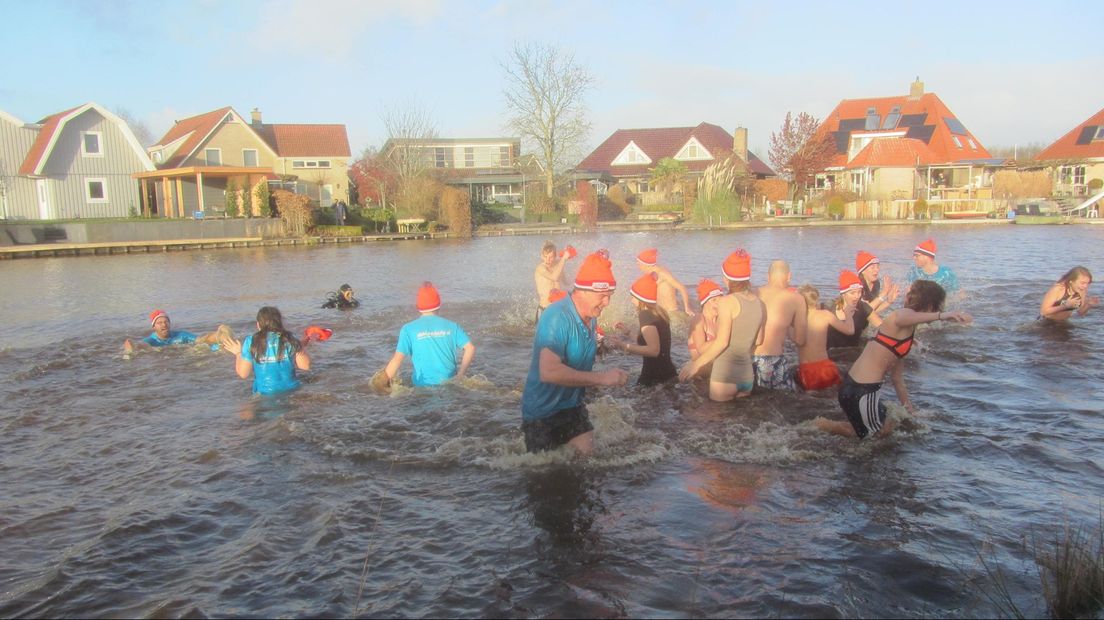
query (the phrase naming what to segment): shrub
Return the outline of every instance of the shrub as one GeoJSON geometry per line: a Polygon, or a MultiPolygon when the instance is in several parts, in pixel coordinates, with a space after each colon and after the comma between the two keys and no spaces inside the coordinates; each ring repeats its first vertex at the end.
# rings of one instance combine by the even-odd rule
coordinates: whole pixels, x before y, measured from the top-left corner
{"type": "Polygon", "coordinates": [[[362,227],[358,226],[319,225],[314,227],[314,234],[321,237],[342,237],[361,236],[363,233],[362,227]]]}
{"type": "Polygon", "coordinates": [[[915,201],[913,209],[916,217],[922,217],[927,215],[929,211],[929,206],[926,200],[921,198],[915,201]]]}
{"type": "Polygon", "coordinates": [[[556,203],[553,198],[539,192],[532,192],[527,194],[525,202],[527,214],[539,215],[556,211],[556,203]]]}
{"type": "Polygon", "coordinates": [[[448,186],[442,188],[438,198],[439,208],[443,222],[454,233],[460,236],[471,236],[472,230],[472,213],[469,194],[465,191],[448,186]]]}
{"type": "Polygon", "coordinates": [[[632,212],[635,199],[633,195],[629,194],[626,187],[622,184],[616,184],[609,188],[605,198],[620,210],[622,215],[627,215],[632,212]]]}
{"type": "Polygon", "coordinates": [[[1087,188],[1092,192],[1097,192],[1101,190],[1104,185],[1104,181],[1100,178],[1094,178],[1088,181],[1087,188]]]}
{"type": "Polygon", "coordinates": [[[225,193],[225,200],[224,209],[227,217],[238,217],[241,205],[241,195],[237,184],[233,181],[228,181],[225,193]]]}
{"type": "Polygon", "coordinates": [[[366,228],[370,229],[376,233],[395,230],[395,213],[393,209],[373,207],[357,210],[354,217],[349,218],[350,223],[359,224],[366,228]]]}
{"type": "Polygon", "coordinates": [[[270,201],[270,195],[267,180],[261,180],[251,189],[252,205],[251,214],[263,217],[271,217],[272,211],[270,201]]]}
{"type": "Polygon", "coordinates": [[[276,190],[273,194],[277,204],[277,208],[281,218],[284,220],[286,228],[289,234],[300,236],[304,235],[307,229],[312,223],[314,212],[313,202],[307,196],[296,194],[286,190],[276,190]]]}
{"type": "Polygon", "coordinates": [[[844,213],[846,204],[843,196],[837,194],[830,198],[827,205],[827,211],[829,215],[837,219],[842,217],[844,213]]]}

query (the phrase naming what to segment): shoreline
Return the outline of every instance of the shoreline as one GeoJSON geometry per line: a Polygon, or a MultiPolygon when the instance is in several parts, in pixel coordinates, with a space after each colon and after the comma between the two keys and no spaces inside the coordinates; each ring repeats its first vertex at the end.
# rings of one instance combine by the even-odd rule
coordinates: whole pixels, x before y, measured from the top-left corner
{"type": "MultiPolygon", "coordinates": [[[[49,243],[6,246],[0,247],[0,260],[70,256],[96,256],[150,253],[193,250],[230,249],[282,246],[340,244],[460,238],[449,232],[418,232],[336,237],[291,237],[285,238],[239,237],[85,243],[49,243]]],[[[585,234],[590,232],[704,231],[717,231],[768,228],[881,226],[987,226],[1010,225],[1014,222],[1006,219],[916,220],[909,219],[845,220],[803,219],[780,219],[722,224],[697,224],[666,222],[599,222],[595,231],[572,225],[494,225],[472,231],[472,238],[532,235],[585,234]]],[[[1104,218],[1076,218],[1069,221],[1050,225],[1104,225],[1104,218]]]]}

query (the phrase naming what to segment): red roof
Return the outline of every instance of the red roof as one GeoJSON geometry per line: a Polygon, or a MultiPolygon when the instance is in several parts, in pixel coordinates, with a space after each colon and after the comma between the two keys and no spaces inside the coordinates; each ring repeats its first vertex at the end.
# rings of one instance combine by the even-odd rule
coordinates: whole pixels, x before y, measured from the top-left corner
{"type": "MultiPolygon", "coordinates": [[[[836,144],[836,154],[828,165],[832,167],[891,166],[895,164],[882,161],[872,153],[867,155],[861,165],[847,159],[850,137],[854,134],[905,131],[905,138],[923,143],[933,164],[982,159],[988,159],[992,157],[976,137],[962,126],[955,116],[935,93],[925,93],[914,99],[907,95],[888,97],[843,100],[823,121],[819,130],[819,135],[829,134],[836,144]],[[872,107],[878,116],[878,130],[864,131],[866,116],[872,107]],[[881,128],[895,106],[901,116],[893,127],[881,128]],[[961,145],[955,143],[956,137],[961,145]]],[[[904,151],[879,147],[878,154],[884,153],[891,158],[903,157],[904,151]]],[[[868,150],[864,148],[855,159],[868,150]]],[[[914,145],[906,148],[917,149],[914,145]]]]}
{"type": "Polygon", "coordinates": [[[83,106],[76,107],[47,117],[38,122],[42,127],[18,171],[18,175],[34,175],[39,164],[60,125],[63,118],[83,106]]]}
{"type": "Polygon", "coordinates": [[[931,149],[920,140],[908,138],[875,138],[867,145],[847,165],[854,168],[863,167],[914,167],[939,163],[939,159],[931,149]]]}
{"type": "Polygon", "coordinates": [[[184,160],[233,108],[228,106],[220,109],[177,121],[174,125],[154,146],[165,146],[187,135],[187,138],[175,151],[172,157],[165,161],[160,167],[167,168],[179,166],[184,160]]]}
{"type": "MultiPolygon", "coordinates": [[[[714,157],[710,160],[684,161],[689,172],[701,172],[732,150],[733,138],[726,130],[718,126],[704,122],[695,127],[626,129],[616,131],[576,166],[577,171],[604,172],[618,177],[648,175],[658,162],[665,157],[675,157],[683,146],[693,137],[714,157]],[[611,162],[632,142],[652,160],[651,164],[623,166],[613,166],[611,162]]],[[[748,152],[749,166],[753,173],[774,177],[774,172],[756,156],[748,152]]]]}
{"type": "Polygon", "coordinates": [[[340,124],[262,124],[253,128],[273,149],[280,157],[302,157],[351,156],[351,152],[345,126],[340,124]]]}
{"type": "Polygon", "coordinates": [[[1104,108],[1050,145],[1034,157],[1038,160],[1083,159],[1104,157],[1104,140],[1095,139],[1104,123],[1104,108]]]}

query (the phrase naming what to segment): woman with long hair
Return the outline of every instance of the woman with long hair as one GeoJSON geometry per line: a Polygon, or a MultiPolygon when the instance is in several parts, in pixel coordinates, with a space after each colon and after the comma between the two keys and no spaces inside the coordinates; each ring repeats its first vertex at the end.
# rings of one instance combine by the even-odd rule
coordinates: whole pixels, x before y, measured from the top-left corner
{"type": "Polygon", "coordinates": [[[632,355],[637,355],[643,357],[641,373],[636,384],[643,386],[650,386],[666,382],[676,377],[678,373],[671,359],[671,335],[669,315],[665,309],[658,304],[658,279],[656,273],[650,272],[645,274],[634,283],[630,290],[633,302],[638,311],[639,329],[635,344],[613,336],[607,338],[613,347],[632,355]]]}
{"type": "Polygon", "coordinates": [[[288,391],[299,387],[300,383],[296,377],[296,369],[306,371],[310,369],[311,360],[299,340],[284,328],[280,311],[273,306],[265,306],[258,311],[256,319],[257,332],[247,337],[241,342],[231,338],[222,342],[223,347],[235,355],[235,370],[240,378],[247,379],[253,374],[253,393],[270,394],[288,391]]]}
{"type": "Polygon", "coordinates": [[[1076,313],[1079,316],[1085,316],[1089,310],[1100,303],[1099,296],[1087,296],[1088,288],[1093,279],[1091,272],[1083,266],[1078,266],[1071,269],[1054,284],[1050,288],[1043,299],[1040,308],[1040,318],[1056,321],[1066,321],[1076,313]]]}
{"type": "Polygon", "coordinates": [[[892,422],[887,422],[885,404],[880,401],[880,391],[886,374],[890,372],[899,401],[911,413],[915,412],[904,381],[902,360],[911,350],[916,325],[938,321],[969,323],[972,319],[967,313],[942,311],[946,293],[940,285],[928,280],[918,280],[913,283],[906,295],[904,307],[889,314],[882,323],[876,335],[866,345],[862,353],[845,376],[838,393],[838,401],[847,418],[846,422],[816,418],[816,426],[827,432],[862,439],[870,435],[885,436],[892,431],[892,422]]]}

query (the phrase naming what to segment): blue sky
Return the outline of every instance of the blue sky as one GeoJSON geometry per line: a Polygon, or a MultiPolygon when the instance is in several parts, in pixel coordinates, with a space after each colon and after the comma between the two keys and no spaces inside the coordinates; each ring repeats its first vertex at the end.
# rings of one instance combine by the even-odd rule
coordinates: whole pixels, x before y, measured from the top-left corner
{"type": "Polygon", "coordinates": [[[5,18],[0,109],[28,122],[87,101],[129,110],[159,137],[178,119],[232,104],[242,115],[259,106],[267,123],[345,123],[354,153],[385,140],[380,115],[388,108],[415,100],[433,115],[442,136],[504,135],[500,64],[515,42],[545,42],[569,51],[598,78],[588,98],[594,147],[619,127],[689,126],[705,121],[727,127],[748,126],[752,148],[765,154],[768,138],[790,110],[825,117],[840,99],[903,94],[918,75],[987,147],[1052,141],[1104,106],[1104,51],[1098,31],[1104,4],[1023,2],[834,3],[654,2],[347,0],[0,1],[5,18]]]}

